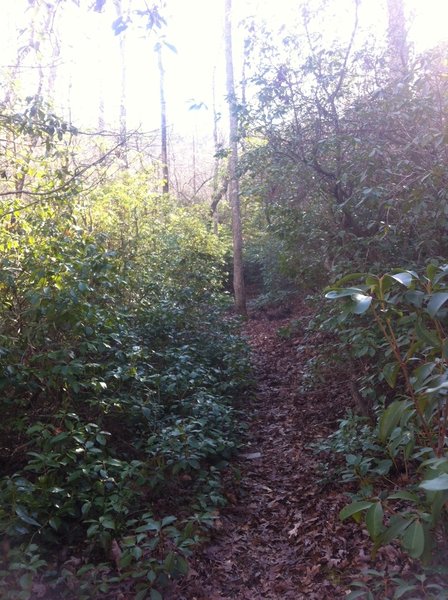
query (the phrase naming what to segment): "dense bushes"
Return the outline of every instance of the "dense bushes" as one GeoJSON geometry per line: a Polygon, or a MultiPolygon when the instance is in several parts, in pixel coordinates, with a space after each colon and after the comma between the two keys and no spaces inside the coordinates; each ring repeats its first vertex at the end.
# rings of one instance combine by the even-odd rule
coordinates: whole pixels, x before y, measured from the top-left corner
{"type": "Polygon", "coordinates": [[[414,58],[401,80],[389,73],[385,56],[366,42],[363,47],[336,42],[329,48],[324,45],[318,34],[310,33],[311,39],[295,30],[283,30],[280,39],[252,24],[249,55],[254,57],[251,82],[255,93],[252,101],[242,114],[245,135],[245,151],[242,158],[242,192],[259,208],[249,213],[249,226],[264,233],[253,238],[265,272],[267,286],[276,285],[280,274],[295,281],[302,289],[316,291],[330,281],[352,271],[382,271],[402,265],[421,266],[431,257],[445,256],[447,225],[446,133],[447,95],[445,49],[441,47],[414,58]],[[263,251],[259,252],[257,243],[261,238],[263,251]]]}
{"type": "MultiPolygon", "coordinates": [[[[419,558],[427,565],[437,558],[446,541],[442,533],[447,527],[446,502],[448,498],[447,409],[446,326],[448,291],[447,283],[448,265],[431,262],[423,273],[412,271],[393,272],[381,276],[367,275],[360,285],[361,275],[346,276],[340,285],[327,293],[327,298],[344,300],[345,307],[338,320],[354,362],[363,355],[363,374],[356,377],[360,392],[371,405],[377,418],[370,426],[362,422],[364,443],[354,450],[342,437],[349,421],[344,422],[335,436],[341,443],[337,451],[345,454],[347,465],[345,478],[357,479],[361,487],[351,503],[341,513],[341,518],[355,517],[358,521],[363,517],[376,548],[397,538],[412,558],[419,558]],[[350,324],[345,322],[353,314],[350,324]],[[352,287],[342,287],[350,282],[352,287]]],[[[443,590],[433,581],[431,585],[434,593],[443,590]]],[[[360,425],[352,421],[357,436],[361,434],[360,425]]],[[[365,594],[369,589],[367,585],[361,588],[365,594]]],[[[408,591],[415,591],[410,584],[408,591]]]]}
{"type": "MultiPolygon", "coordinates": [[[[342,515],[365,521],[376,548],[396,538],[412,557],[429,562],[437,542],[446,543],[447,462],[446,433],[446,272],[448,219],[447,186],[447,110],[448,102],[446,49],[445,45],[414,57],[397,73],[378,39],[359,40],[358,17],[353,15],[354,27],[345,44],[339,39],[327,45],[320,29],[327,16],[324,3],[317,10],[303,9],[303,23],[281,29],[278,36],[256,21],[248,22],[247,63],[254,92],[249,105],[240,109],[245,141],[242,162],[242,189],[248,203],[249,259],[256,257],[267,294],[290,287],[321,296],[323,289],[330,284],[328,297],[344,299],[343,309],[319,305],[319,319],[337,335],[333,353],[345,358],[348,396],[356,399],[366,417],[348,415],[332,438],[319,443],[320,447],[346,456],[346,466],[333,475],[348,482],[359,481],[360,489],[342,515]]],[[[358,588],[352,597],[406,597],[416,590],[437,594],[438,590],[396,581],[387,589],[387,573],[374,576],[371,589],[358,588]]]]}
{"type": "Polygon", "coordinates": [[[158,592],[170,578],[187,571],[185,559],[200,533],[200,523],[210,519],[209,509],[224,502],[219,483],[219,468],[237,447],[238,431],[232,404],[243,389],[247,369],[244,346],[235,333],[233,320],[224,314],[227,303],[219,294],[225,248],[207,229],[197,210],[177,209],[172,202],[151,193],[149,180],[126,178],[64,205],[50,200],[34,210],[23,210],[1,231],[0,328],[1,443],[0,524],[4,537],[1,594],[4,598],[28,598],[37,585],[63,595],[90,598],[126,578],[138,598],[158,598],[158,592]]]}

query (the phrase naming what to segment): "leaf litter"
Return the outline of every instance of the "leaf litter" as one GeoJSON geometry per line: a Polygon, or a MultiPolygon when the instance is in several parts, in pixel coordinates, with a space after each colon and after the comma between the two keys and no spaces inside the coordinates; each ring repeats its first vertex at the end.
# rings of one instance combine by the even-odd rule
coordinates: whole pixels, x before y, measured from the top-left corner
{"type": "MultiPolygon", "coordinates": [[[[226,494],[230,504],[221,510],[210,539],[192,558],[189,575],[182,581],[176,583],[166,597],[170,600],[335,600],[347,597],[352,579],[363,579],[359,572],[364,568],[389,569],[397,573],[410,569],[410,561],[397,548],[390,546],[382,547],[372,559],[372,545],[367,532],[352,521],[340,522],[338,514],[347,503],[347,492],[355,489],[328,477],[323,480],[319,459],[310,447],[311,443],[326,437],[337,428],[337,422],[353,404],[345,372],[333,373],[308,390],[303,384],[307,371],[307,362],[311,359],[319,360],[319,346],[326,342],[324,333],[303,334],[299,330],[288,336],[278,334],[287,329],[292,319],[259,311],[251,316],[244,330],[251,348],[253,370],[257,382],[256,393],[246,409],[248,423],[247,446],[234,465],[241,475],[238,481],[229,478],[226,494]]],[[[297,303],[293,310],[297,319],[305,323],[311,317],[309,308],[297,303]]]]}

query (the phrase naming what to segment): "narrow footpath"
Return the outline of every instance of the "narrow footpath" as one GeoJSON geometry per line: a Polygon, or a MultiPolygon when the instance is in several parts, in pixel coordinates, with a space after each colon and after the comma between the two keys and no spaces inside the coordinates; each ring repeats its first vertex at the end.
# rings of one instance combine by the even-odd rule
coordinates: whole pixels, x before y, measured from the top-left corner
{"type": "MultiPolygon", "coordinates": [[[[252,362],[257,384],[256,394],[247,410],[249,424],[248,443],[235,465],[241,471],[241,480],[228,491],[229,506],[222,510],[214,529],[211,541],[205,545],[192,562],[189,575],[173,592],[172,598],[178,600],[338,600],[346,597],[351,575],[370,565],[370,543],[367,532],[352,522],[341,523],[338,518],[339,510],[347,503],[345,493],[347,489],[325,478],[319,459],[310,447],[311,443],[328,436],[335,428],[351,402],[347,384],[337,373],[330,377],[325,377],[325,364],[311,372],[321,373],[331,384],[310,385],[310,367],[315,359],[318,345],[326,342],[323,334],[315,334],[312,339],[304,333],[309,316],[303,307],[296,306],[293,315],[283,319],[265,312],[252,315],[244,331],[252,350],[252,362]],[[292,317],[296,330],[289,331],[292,317]]],[[[389,556],[378,554],[377,561],[396,560],[395,549],[389,546],[385,550],[389,556]]]]}

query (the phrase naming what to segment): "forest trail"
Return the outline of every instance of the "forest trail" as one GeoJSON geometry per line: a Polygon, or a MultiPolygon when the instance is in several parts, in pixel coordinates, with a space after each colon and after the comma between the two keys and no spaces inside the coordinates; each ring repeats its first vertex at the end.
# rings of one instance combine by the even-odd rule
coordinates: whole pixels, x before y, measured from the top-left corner
{"type": "Polygon", "coordinates": [[[320,385],[305,390],[310,366],[316,355],[319,343],[325,343],[322,333],[304,337],[305,325],[310,316],[304,306],[297,306],[291,318],[278,318],[273,314],[259,313],[252,315],[244,331],[251,348],[254,373],[257,382],[256,394],[247,410],[249,426],[247,446],[238,458],[236,466],[241,472],[241,480],[234,490],[227,490],[230,505],[222,510],[211,539],[193,560],[189,576],[174,590],[170,600],[218,600],[338,599],[346,597],[349,572],[368,565],[370,544],[366,533],[352,523],[341,523],[338,518],[339,510],[347,503],[344,490],[333,483],[325,485],[319,462],[309,445],[334,430],[348,403],[346,382],[333,376],[330,389],[325,389],[320,385]],[[290,332],[290,323],[295,323],[296,332],[290,332]]]}

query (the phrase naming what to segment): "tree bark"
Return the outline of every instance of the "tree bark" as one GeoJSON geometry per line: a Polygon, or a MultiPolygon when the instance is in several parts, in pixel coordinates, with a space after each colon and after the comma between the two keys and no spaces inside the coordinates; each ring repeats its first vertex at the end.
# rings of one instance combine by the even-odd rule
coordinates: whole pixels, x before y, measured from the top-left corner
{"type": "Polygon", "coordinates": [[[164,75],[165,75],[162,57],[162,50],[161,43],[157,43],[156,48],[158,56],[159,82],[160,90],[160,106],[161,128],[161,151],[162,173],[163,180],[162,189],[162,193],[167,194],[169,193],[169,178],[168,163],[167,140],[167,128],[166,107],[164,75]]]}
{"type": "Polygon", "coordinates": [[[232,211],[233,255],[233,281],[235,300],[235,309],[240,314],[246,316],[247,312],[243,264],[243,244],[238,175],[238,122],[236,101],[234,79],[232,45],[232,32],[231,17],[232,5],[231,0],[225,0],[225,25],[224,30],[225,42],[227,94],[229,106],[229,130],[230,154],[228,163],[229,181],[228,193],[232,211]]]}
{"type": "Polygon", "coordinates": [[[388,45],[389,65],[390,73],[393,78],[403,78],[408,74],[409,54],[409,50],[407,37],[405,13],[403,0],[387,0],[388,16],[388,45]]]}
{"type": "MultiPolygon", "coordinates": [[[[127,81],[126,58],[126,29],[120,33],[119,39],[120,63],[121,78],[120,85],[120,103],[119,112],[120,134],[120,141],[122,144],[122,152],[123,164],[124,170],[129,167],[128,161],[127,144],[126,142],[127,138],[127,81]]],[[[123,14],[123,5],[122,0],[114,0],[115,8],[117,19],[126,20],[123,14]]]]}
{"type": "MultiPolygon", "coordinates": [[[[219,178],[219,167],[220,159],[218,155],[219,146],[218,131],[218,117],[216,107],[216,97],[215,74],[215,70],[214,68],[212,82],[212,99],[213,121],[213,137],[215,154],[215,158],[213,176],[213,190],[211,210],[212,212],[213,230],[215,235],[218,235],[219,218],[218,209],[219,202],[223,194],[219,194],[218,186],[219,178]]],[[[227,190],[227,178],[226,180],[226,184],[224,194],[227,190]]]]}

